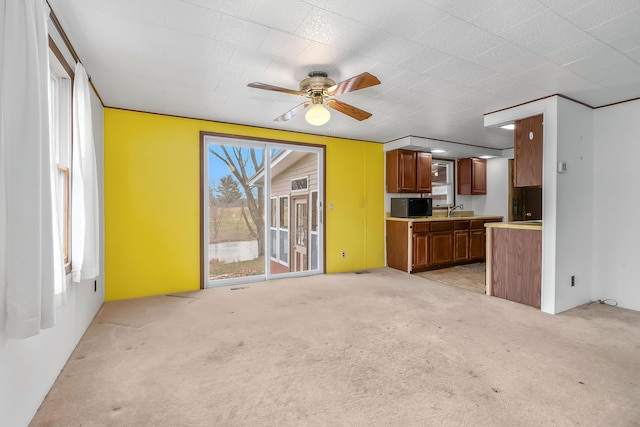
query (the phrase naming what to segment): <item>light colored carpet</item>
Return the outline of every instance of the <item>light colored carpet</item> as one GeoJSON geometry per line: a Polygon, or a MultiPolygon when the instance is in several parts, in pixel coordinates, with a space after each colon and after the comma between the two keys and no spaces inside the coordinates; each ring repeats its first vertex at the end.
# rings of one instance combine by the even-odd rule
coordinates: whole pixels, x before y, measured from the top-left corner
{"type": "Polygon", "coordinates": [[[454,267],[415,273],[416,276],[446,284],[482,294],[486,294],[485,278],[485,263],[474,263],[454,267]]]}
{"type": "Polygon", "coordinates": [[[161,296],[106,303],[77,347],[31,424],[35,426],[458,426],[640,426],[640,313],[594,303],[554,317],[517,303],[469,292],[387,268],[364,274],[345,273],[248,285],[243,289],[220,288],[171,296],[161,296]]]}

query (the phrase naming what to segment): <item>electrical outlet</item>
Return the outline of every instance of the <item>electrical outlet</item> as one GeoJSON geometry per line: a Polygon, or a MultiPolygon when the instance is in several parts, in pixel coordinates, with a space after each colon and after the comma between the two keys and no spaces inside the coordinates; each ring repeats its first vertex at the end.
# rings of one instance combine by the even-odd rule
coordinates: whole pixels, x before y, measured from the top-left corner
{"type": "Polygon", "coordinates": [[[572,287],[575,286],[575,275],[572,275],[571,278],[571,285],[572,287]]]}
{"type": "Polygon", "coordinates": [[[344,251],[343,250],[341,254],[342,258],[345,258],[346,256],[346,252],[344,251]]]}

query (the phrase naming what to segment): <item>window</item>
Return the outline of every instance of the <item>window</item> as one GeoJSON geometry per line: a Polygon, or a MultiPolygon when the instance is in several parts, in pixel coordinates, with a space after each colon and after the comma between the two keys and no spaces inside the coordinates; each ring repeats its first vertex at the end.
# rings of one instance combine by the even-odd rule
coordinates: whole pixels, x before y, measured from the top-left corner
{"type": "Polygon", "coordinates": [[[432,159],[432,192],[430,196],[432,199],[434,208],[444,208],[455,205],[454,178],[455,163],[452,160],[432,159]]]}
{"type": "Polygon", "coordinates": [[[279,213],[280,220],[279,224],[280,228],[284,229],[288,229],[289,219],[289,213],[288,206],[289,198],[286,196],[280,196],[280,215],[279,213]]]}
{"type": "MultiPolygon", "coordinates": [[[[72,119],[72,102],[71,93],[72,81],[70,76],[54,53],[50,51],[49,90],[49,121],[50,141],[54,158],[56,163],[55,176],[56,200],[56,206],[62,253],[64,258],[65,269],[68,274],[71,270],[70,249],[70,227],[71,223],[70,206],[72,147],[71,131],[72,119]]],[[[60,293],[61,289],[56,289],[56,293],[60,293]]]]}
{"type": "Polygon", "coordinates": [[[308,177],[303,177],[301,178],[292,179],[291,182],[291,190],[292,192],[299,191],[304,191],[308,190],[308,177]]]}
{"type": "Polygon", "coordinates": [[[279,255],[278,259],[283,265],[288,265],[289,261],[288,257],[289,251],[289,197],[287,196],[279,196],[279,219],[280,217],[279,226],[279,240],[278,249],[279,255]]]}
{"type": "Polygon", "coordinates": [[[270,199],[271,220],[270,229],[271,248],[270,257],[281,264],[288,265],[288,258],[289,246],[288,235],[289,237],[288,225],[289,211],[288,213],[289,196],[275,196],[270,199]]]}

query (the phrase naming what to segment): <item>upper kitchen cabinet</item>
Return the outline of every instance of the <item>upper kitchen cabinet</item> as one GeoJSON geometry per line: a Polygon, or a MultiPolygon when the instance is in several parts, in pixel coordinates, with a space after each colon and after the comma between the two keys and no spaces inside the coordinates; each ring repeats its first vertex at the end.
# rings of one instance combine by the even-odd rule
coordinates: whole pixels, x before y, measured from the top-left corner
{"type": "Polygon", "coordinates": [[[458,186],[457,190],[459,195],[486,195],[487,185],[487,164],[486,159],[474,158],[464,158],[458,160],[458,186]]]}
{"type": "Polygon", "coordinates": [[[539,115],[516,121],[514,135],[514,187],[542,187],[543,155],[543,116],[539,115]]]}
{"type": "Polygon", "coordinates": [[[427,193],[431,192],[431,165],[432,159],[430,153],[412,151],[398,149],[386,153],[386,184],[388,193],[427,193]]]}

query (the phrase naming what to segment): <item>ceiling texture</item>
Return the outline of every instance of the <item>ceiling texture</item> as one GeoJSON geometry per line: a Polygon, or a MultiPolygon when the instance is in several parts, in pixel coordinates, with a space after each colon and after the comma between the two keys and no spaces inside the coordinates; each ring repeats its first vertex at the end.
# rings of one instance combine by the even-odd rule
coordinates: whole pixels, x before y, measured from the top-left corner
{"type": "Polygon", "coordinates": [[[512,147],[512,132],[483,126],[483,114],[557,93],[596,107],[640,97],[640,1],[632,0],[270,0],[48,0],[106,106],[277,129],[379,142],[389,142],[409,135],[500,149],[512,147]],[[382,84],[342,95],[336,98],[372,113],[372,117],[360,122],[333,110],[329,123],[316,127],[307,123],[302,113],[287,121],[274,122],[275,118],[307,99],[296,95],[248,88],[250,82],[260,82],[296,90],[309,71],[325,71],[336,83],[366,71],[378,77],[382,84]]]}

